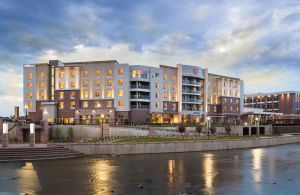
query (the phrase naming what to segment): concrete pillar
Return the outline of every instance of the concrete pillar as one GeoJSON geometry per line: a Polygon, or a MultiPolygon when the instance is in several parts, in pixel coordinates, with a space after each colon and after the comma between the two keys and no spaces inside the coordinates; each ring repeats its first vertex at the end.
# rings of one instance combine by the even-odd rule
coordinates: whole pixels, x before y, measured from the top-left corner
{"type": "Polygon", "coordinates": [[[8,123],[3,123],[2,138],[2,146],[3,148],[8,147],[9,143],[8,132],[8,123]]]}
{"type": "Polygon", "coordinates": [[[34,123],[30,123],[30,136],[29,134],[30,147],[34,147],[35,145],[35,124],[34,123]]]}
{"type": "Polygon", "coordinates": [[[49,140],[49,125],[47,121],[43,121],[43,125],[41,133],[41,142],[43,143],[47,143],[49,140]]]}

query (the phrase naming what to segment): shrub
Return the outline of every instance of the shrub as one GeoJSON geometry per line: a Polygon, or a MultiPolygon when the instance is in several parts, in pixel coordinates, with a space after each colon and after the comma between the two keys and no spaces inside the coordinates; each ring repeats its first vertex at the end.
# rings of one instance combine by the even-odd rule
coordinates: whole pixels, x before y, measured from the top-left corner
{"type": "Polygon", "coordinates": [[[196,132],[200,134],[202,131],[204,126],[200,124],[198,124],[195,129],[196,132]]]}
{"type": "Polygon", "coordinates": [[[214,126],[210,128],[210,130],[213,136],[216,132],[216,126],[215,128],[214,126]]]}
{"type": "Polygon", "coordinates": [[[232,129],[231,128],[228,124],[226,127],[225,125],[225,130],[228,135],[230,134],[232,129]]]}
{"type": "Polygon", "coordinates": [[[56,127],[54,130],[54,136],[53,136],[55,140],[60,140],[61,138],[61,131],[59,127],[56,127]]]}
{"type": "Polygon", "coordinates": [[[69,127],[68,130],[68,139],[71,141],[75,140],[74,139],[74,131],[72,127],[69,127]]]}
{"type": "Polygon", "coordinates": [[[179,123],[178,130],[181,134],[185,133],[186,130],[186,126],[185,125],[181,123],[180,125],[179,123]]]}

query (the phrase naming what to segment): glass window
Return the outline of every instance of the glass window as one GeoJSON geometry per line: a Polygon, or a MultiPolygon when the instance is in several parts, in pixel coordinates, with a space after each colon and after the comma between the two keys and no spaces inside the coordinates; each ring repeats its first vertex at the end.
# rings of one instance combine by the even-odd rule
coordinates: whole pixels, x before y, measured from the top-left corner
{"type": "Polygon", "coordinates": [[[107,107],[112,107],[112,101],[107,101],[106,106],[107,107]]]}
{"type": "Polygon", "coordinates": [[[83,81],[83,87],[87,88],[88,86],[88,82],[87,81],[83,81]]]}
{"type": "Polygon", "coordinates": [[[118,75],[123,75],[124,74],[124,70],[122,69],[118,69],[118,75]]]}
{"type": "Polygon", "coordinates": [[[59,73],[59,78],[64,78],[64,73],[65,72],[61,71],[59,73]]]}
{"type": "Polygon", "coordinates": [[[122,90],[118,90],[118,96],[121,97],[123,96],[123,92],[125,91],[122,90]]]}
{"type": "Polygon", "coordinates": [[[100,70],[96,70],[95,72],[95,76],[98,77],[99,77],[101,73],[100,70]]]}
{"type": "Polygon", "coordinates": [[[88,71],[86,70],[84,71],[83,72],[83,76],[84,78],[88,77],[88,71]]]}
{"type": "Polygon", "coordinates": [[[59,82],[59,88],[62,89],[64,88],[64,82],[59,82]]]}
{"type": "Polygon", "coordinates": [[[27,105],[28,108],[32,108],[32,102],[28,102],[27,105]]]}
{"type": "Polygon", "coordinates": [[[167,93],[164,93],[164,96],[163,96],[165,100],[167,97],[167,93]]]}
{"type": "Polygon", "coordinates": [[[88,101],[84,101],[83,104],[83,108],[87,108],[88,106],[88,101]]]}
{"type": "Polygon", "coordinates": [[[101,105],[99,101],[95,101],[94,106],[97,108],[101,107],[101,105]]]}
{"type": "Polygon", "coordinates": [[[39,92],[39,97],[40,99],[44,99],[45,98],[44,93],[45,92],[39,92]]]}
{"type": "Polygon", "coordinates": [[[32,88],[32,83],[30,81],[28,84],[27,82],[27,87],[30,88],[32,88]]]}
{"type": "Polygon", "coordinates": [[[83,98],[88,98],[88,91],[83,91],[83,98]]]}
{"type": "Polygon", "coordinates": [[[164,105],[164,110],[167,110],[167,103],[162,104],[164,105]]]}
{"type": "Polygon", "coordinates": [[[107,90],[106,97],[111,98],[112,96],[112,90],[107,90]]]}
{"type": "Polygon", "coordinates": [[[44,82],[40,82],[39,84],[39,88],[44,88],[44,82]]]}
{"type": "Polygon", "coordinates": [[[176,107],[176,103],[174,103],[172,104],[173,110],[174,111],[175,111],[177,106],[176,107]]]}
{"type": "Polygon", "coordinates": [[[112,86],[112,80],[107,80],[107,86],[112,86]]]}
{"type": "Polygon", "coordinates": [[[110,69],[108,70],[107,71],[107,76],[112,76],[112,70],[110,69]]]}
{"type": "Polygon", "coordinates": [[[100,87],[100,81],[95,81],[94,84],[95,87],[100,87]]]}
{"type": "Polygon", "coordinates": [[[118,84],[119,86],[123,86],[123,80],[118,80],[118,84]]]}
{"type": "Polygon", "coordinates": [[[30,100],[33,96],[31,92],[27,94],[27,96],[30,100]]]}
{"type": "Polygon", "coordinates": [[[120,107],[124,107],[124,101],[120,100],[119,102],[118,100],[118,106],[120,107]]]}
{"type": "Polygon", "coordinates": [[[76,86],[75,82],[70,82],[70,86],[71,88],[75,88],[76,86]]]}
{"type": "Polygon", "coordinates": [[[71,102],[70,103],[70,109],[75,109],[75,102],[73,101],[71,102]]]}
{"type": "Polygon", "coordinates": [[[75,78],[75,71],[71,70],[70,72],[70,76],[71,78],[75,78]]]}
{"type": "Polygon", "coordinates": [[[73,91],[71,92],[70,93],[70,99],[75,99],[75,92],[73,91]]]}
{"type": "Polygon", "coordinates": [[[44,72],[39,72],[38,74],[39,78],[44,78],[44,72]]]}
{"type": "Polygon", "coordinates": [[[100,98],[100,91],[95,91],[95,98],[100,98]]]}
{"type": "Polygon", "coordinates": [[[164,74],[164,80],[167,80],[168,79],[168,75],[166,74],[164,74]]]}
{"type": "Polygon", "coordinates": [[[168,84],[166,82],[164,85],[164,86],[165,91],[168,87],[168,84]]]}
{"type": "Polygon", "coordinates": [[[64,102],[59,102],[59,109],[64,109],[64,102]]]}
{"type": "Polygon", "coordinates": [[[28,79],[32,79],[32,73],[28,73],[27,76],[28,79]]]}
{"type": "Polygon", "coordinates": [[[174,74],[173,79],[175,82],[176,80],[176,76],[174,74]]]}
{"type": "Polygon", "coordinates": [[[59,99],[64,99],[64,92],[59,92],[59,99]]]}
{"type": "Polygon", "coordinates": [[[155,97],[158,98],[159,98],[159,93],[156,93],[155,97]]]}

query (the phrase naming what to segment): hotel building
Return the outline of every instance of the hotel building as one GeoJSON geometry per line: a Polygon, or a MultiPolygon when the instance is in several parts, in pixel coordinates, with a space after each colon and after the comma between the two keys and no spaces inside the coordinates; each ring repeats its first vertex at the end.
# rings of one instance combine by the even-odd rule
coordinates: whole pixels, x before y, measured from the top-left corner
{"type": "Polygon", "coordinates": [[[35,64],[24,64],[24,105],[29,119],[34,121],[45,120],[50,122],[90,124],[97,124],[101,121],[100,116],[104,115],[105,120],[111,124],[138,123],[171,123],[186,122],[193,123],[198,122],[206,116],[211,116],[215,121],[219,116],[224,122],[238,120],[243,107],[241,99],[243,99],[243,82],[239,79],[213,74],[209,74],[207,69],[196,66],[185,65],[179,64],[175,66],[160,65],[159,67],[153,67],[138,65],[121,64],[114,60],[108,61],[75,62],[65,63],[58,60],[50,60],[49,63],[35,64]]]}
{"type": "Polygon", "coordinates": [[[300,114],[300,92],[294,91],[284,91],[286,92],[268,93],[261,93],[245,95],[244,102],[244,106],[247,108],[258,108],[263,109],[264,112],[268,112],[281,113],[285,115],[296,115],[300,114]]]}

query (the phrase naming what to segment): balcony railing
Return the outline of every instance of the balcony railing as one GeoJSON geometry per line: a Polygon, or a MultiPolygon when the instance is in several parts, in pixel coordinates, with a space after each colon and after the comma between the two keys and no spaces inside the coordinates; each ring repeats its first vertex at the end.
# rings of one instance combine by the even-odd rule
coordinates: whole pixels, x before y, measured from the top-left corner
{"type": "Polygon", "coordinates": [[[149,101],[150,97],[151,96],[145,95],[131,95],[131,97],[130,95],[131,99],[148,99],[149,101]]]}
{"type": "Polygon", "coordinates": [[[201,94],[201,91],[196,90],[198,91],[192,90],[184,90],[181,92],[186,93],[199,94],[201,94]]]}
{"type": "Polygon", "coordinates": [[[197,85],[201,85],[201,83],[197,81],[195,81],[183,80],[183,84],[197,85]]]}
{"type": "Polygon", "coordinates": [[[200,103],[204,102],[200,99],[192,99],[187,98],[183,99],[183,102],[194,102],[200,103]]]}
{"type": "Polygon", "coordinates": [[[148,74],[144,74],[138,75],[140,74],[134,74],[136,75],[132,75],[133,80],[134,79],[138,79],[140,78],[144,79],[148,79],[148,74]]]}
{"type": "Polygon", "coordinates": [[[149,105],[141,105],[135,106],[137,105],[133,105],[132,104],[131,109],[149,109],[149,105]]]}
{"type": "Polygon", "coordinates": [[[186,109],[184,106],[183,111],[200,111],[200,108],[191,108],[187,107],[186,109]]]}
{"type": "Polygon", "coordinates": [[[150,89],[150,86],[144,85],[131,85],[131,89],[150,89]]]}

